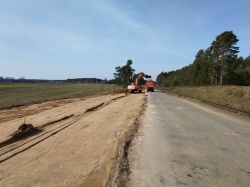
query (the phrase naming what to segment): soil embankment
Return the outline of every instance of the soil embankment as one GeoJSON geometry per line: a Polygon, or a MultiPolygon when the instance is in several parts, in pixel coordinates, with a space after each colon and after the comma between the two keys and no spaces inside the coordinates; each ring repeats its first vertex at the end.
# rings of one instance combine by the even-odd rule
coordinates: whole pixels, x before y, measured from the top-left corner
{"type": "MultiPolygon", "coordinates": [[[[115,173],[120,161],[122,151],[124,144],[134,131],[133,126],[138,118],[139,113],[143,108],[145,100],[145,96],[141,94],[130,95],[119,94],[115,95],[108,95],[90,98],[82,100],[78,99],[72,99],[67,102],[51,102],[44,104],[37,104],[21,109],[20,115],[14,115],[8,120],[3,120],[0,124],[0,142],[8,142],[1,145],[0,154],[0,186],[103,186],[107,185],[108,181],[113,180],[115,173]],[[39,131],[22,139],[17,139],[17,141],[8,141],[23,123],[25,113],[26,115],[25,124],[30,124],[39,131]],[[32,115],[27,114],[28,110],[32,110],[32,115]],[[22,118],[19,117],[23,114],[22,118]]],[[[0,116],[12,112],[13,108],[0,112],[0,116]]]]}

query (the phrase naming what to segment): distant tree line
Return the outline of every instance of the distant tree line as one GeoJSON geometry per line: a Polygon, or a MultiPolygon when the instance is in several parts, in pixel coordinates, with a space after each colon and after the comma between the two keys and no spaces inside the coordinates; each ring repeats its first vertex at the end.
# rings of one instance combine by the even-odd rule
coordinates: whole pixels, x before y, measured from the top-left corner
{"type": "Polygon", "coordinates": [[[89,83],[96,84],[107,83],[107,82],[106,78],[105,80],[97,78],[77,78],[73,79],[67,79],[66,81],[68,82],[75,83],[79,82],[84,83],[89,83]]]}
{"type": "Polygon", "coordinates": [[[16,79],[12,77],[8,77],[2,78],[4,77],[0,76],[0,83],[78,83],[95,84],[111,84],[112,82],[107,80],[106,77],[103,81],[103,79],[95,78],[77,78],[73,79],[59,80],[55,80],[37,79],[26,79],[23,76],[17,79],[16,79]]]}
{"type": "Polygon", "coordinates": [[[250,55],[244,59],[243,57],[238,57],[237,54],[240,48],[235,46],[239,40],[237,38],[235,34],[231,31],[226,31],[216,37],[216,38],[206,50],[202,49],[197,52],[194,62],[191,64],[175,71],[161,72],[157,77],[157,84],[161,86],[167,87],[180,86],[192,86],[223,85],[241,85],[250,86],[250,55]]]}

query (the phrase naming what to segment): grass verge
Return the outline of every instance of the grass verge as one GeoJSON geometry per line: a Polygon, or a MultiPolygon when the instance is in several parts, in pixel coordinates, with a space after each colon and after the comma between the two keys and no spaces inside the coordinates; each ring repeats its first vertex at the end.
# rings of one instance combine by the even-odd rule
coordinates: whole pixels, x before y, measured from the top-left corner
{"type": "Polygon", "coordinates": [[[182,96],[186,96],[195,98],[207,101],[226,106],[245,111],[250,112],[250,87],[230,86],[205,86],[203,87],[175,87],[170,89],[166,89],[166,90],[171,92],[182,96]]]}

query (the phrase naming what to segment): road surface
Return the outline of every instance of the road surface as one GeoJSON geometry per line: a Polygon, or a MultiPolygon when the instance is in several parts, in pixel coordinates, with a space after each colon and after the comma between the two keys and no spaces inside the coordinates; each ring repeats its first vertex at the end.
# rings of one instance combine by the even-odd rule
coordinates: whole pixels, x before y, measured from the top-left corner
{"type": "Polygon", "coordinates": [[[142,125],[132,142],[130,147],[128,156],[131,170],[126,186],[146,187],[159,186],[219,186],[231,187],[240,186],[250,186],[250,123],[249,119],[243,118],[227,112],[211,107],[166,94],[166,93],[155,92],[148,95],[148,104],[142,125]]]}

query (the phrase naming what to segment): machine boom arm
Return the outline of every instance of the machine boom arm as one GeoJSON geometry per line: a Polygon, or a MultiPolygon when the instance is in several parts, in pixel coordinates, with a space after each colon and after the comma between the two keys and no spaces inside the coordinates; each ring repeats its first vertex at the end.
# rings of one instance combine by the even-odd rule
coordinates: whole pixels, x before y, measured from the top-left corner
{"type": "Polygon", "coordinates": [[[138,85],[138,83],[141,77],[150,78],[152,77],[150,75],[146,75],[146,74],[142,72],[140,73],[139,73],[136,79],[135,84],[136,85],[138,85]]]}

